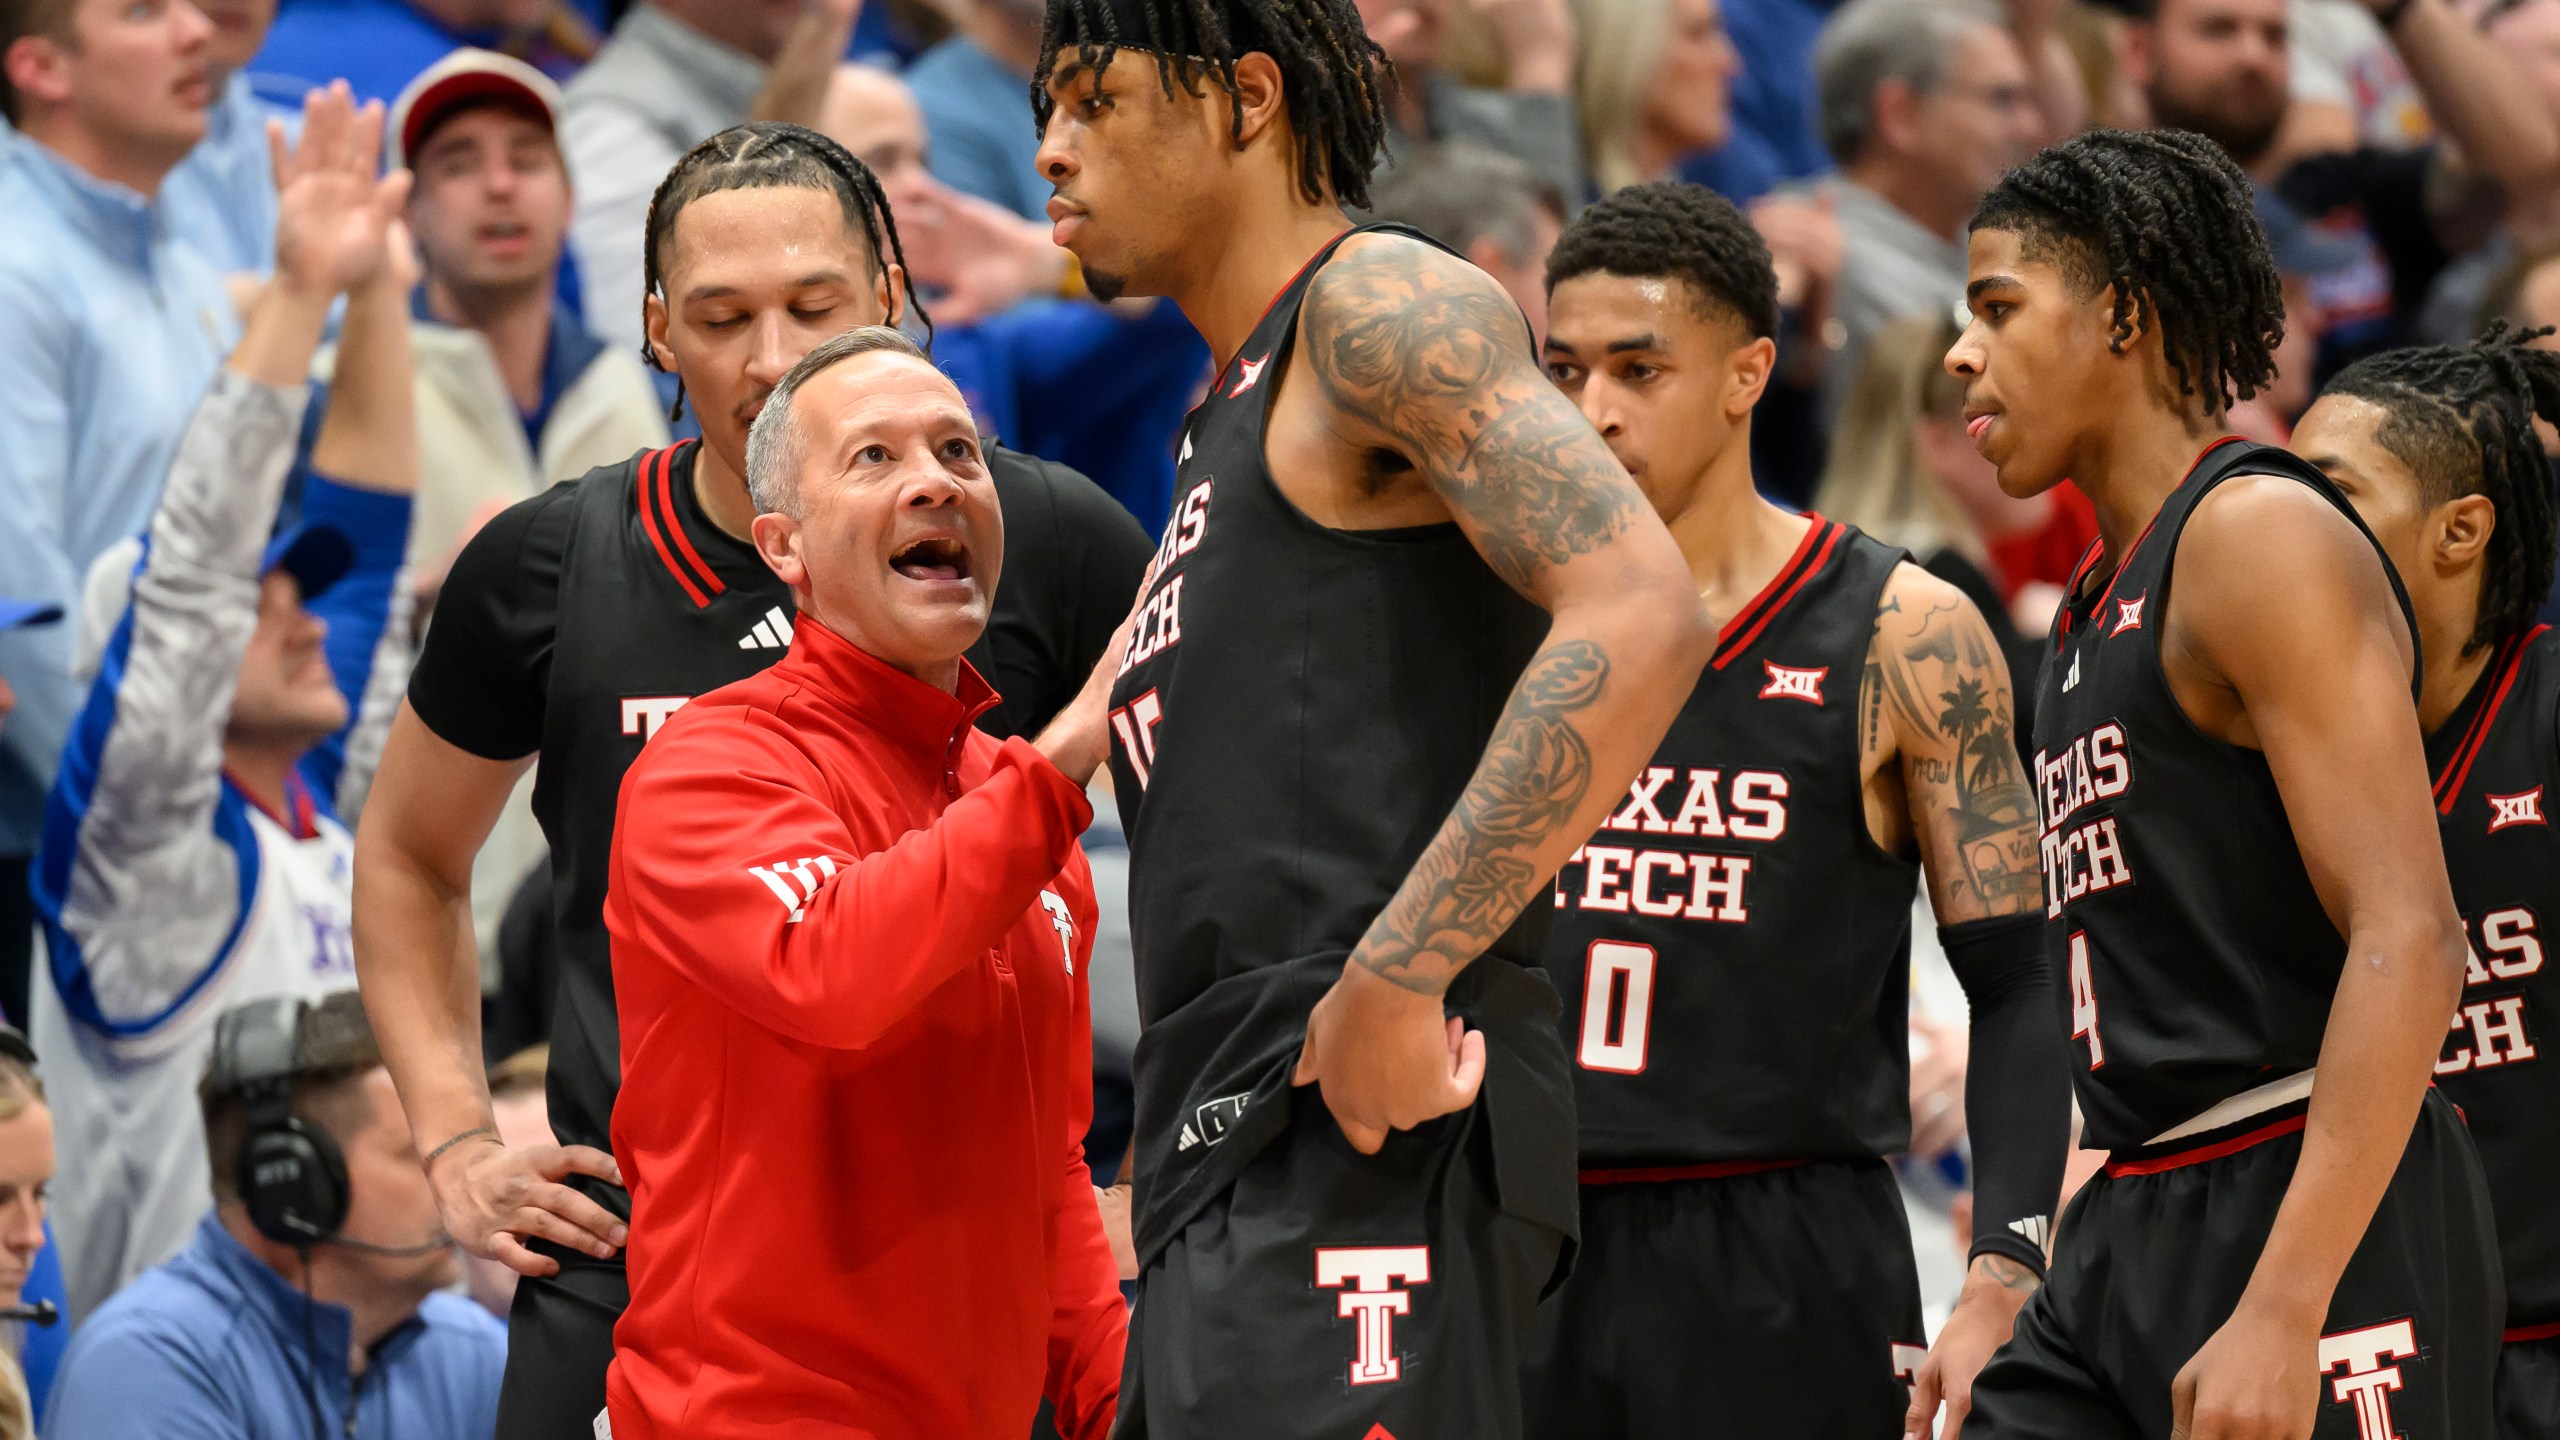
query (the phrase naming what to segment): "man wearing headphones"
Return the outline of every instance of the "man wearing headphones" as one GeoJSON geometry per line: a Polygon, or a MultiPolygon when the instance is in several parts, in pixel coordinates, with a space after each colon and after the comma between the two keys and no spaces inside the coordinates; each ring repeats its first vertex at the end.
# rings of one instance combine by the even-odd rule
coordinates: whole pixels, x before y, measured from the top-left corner
{"type": "Polygon", "coordinates": [[[138,1435],[266,1440],[478,1440],[493,1431],[505,1350],[503,1326],[452,1288],[459,1276],[459,1253],[445,1236],[401,1106],[356,994],[343,990],[317,1003],[271,997],[221,1014],[200,1096],[215,1202],[186,1250],[123,1289],[78,1330],[54,1383],[45,1432],[49,1440],[107,1440],[138,1435]]]}

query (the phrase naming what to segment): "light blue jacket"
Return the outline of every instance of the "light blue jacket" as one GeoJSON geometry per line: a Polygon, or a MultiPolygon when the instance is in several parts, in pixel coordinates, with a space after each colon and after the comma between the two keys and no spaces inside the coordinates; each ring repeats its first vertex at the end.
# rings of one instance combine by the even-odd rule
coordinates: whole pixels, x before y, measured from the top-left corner
{"type": "Polygon", "coordinates": [[[281,113],[254,93],[249,75],[235,72],[207,113],[207,134],[167,178],[162,193],[172,229],[225,273],[267,274],[273,270],[277,220],[277,199],[265,126],[270,117],[285,118],[292,129],[298,129],[298,112],[281,113]]]}
{"type": "Polygon", "coordinates": [[[417,1316],[374,1345],[364,1375],[349,1375],[352,1315],[341,1305],[308,1302],[298,1288],[260,1262],[208,1213],[187,1250],[137,1279],[77,1331],[56,1375],[42,1434],[48,1440],[311,1440],[320,1416],[319,1434],[353,1440],[486,1440],[493,1434],[506,1345],[504,1326],[472,1302],[448,1292],[428,1296],[417,1316]]]}
{"type": "MultiPolygon", "coordinates": [[[[94,179],[27,137],[16,134],[0,150],[0,363],[0,579],[0,594],[51,601],[76,611],[82,580],[98,553],[146,528],[182,431],[240,328],[218,269],[175,235],[163,207],[122,186],[94,179]]],[[[71,678],[73,625],[55,625],[0,634],[0,674],[17,692],[19,704],[0,731],[0,855],[28,855],[36,848],[44,795],[86,690],[71,678]]]]}

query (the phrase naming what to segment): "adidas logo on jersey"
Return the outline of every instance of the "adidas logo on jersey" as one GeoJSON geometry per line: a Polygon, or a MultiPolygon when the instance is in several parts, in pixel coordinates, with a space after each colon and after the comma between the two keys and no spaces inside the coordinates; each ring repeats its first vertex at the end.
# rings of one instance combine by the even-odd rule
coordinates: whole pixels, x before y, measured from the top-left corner
{"type": "Polygon", "coordinates": [[[2008,1222],[2007,1228],[2020,1235],[2041,1250],[2048,1245],[2050,1229],[2049,1217],[2042,1215],[2035,1215],[2008,1222]]]}
{"type": "Polygon", "coordinates": [[[1824,701],[1821,688],[1829,667],[1802,669],[1783,666],[1764,661],[1767,682],[1756,698],[1788,698],[1807,702],[1820,706],[1824,701]]]}
{"type": "Polygon", "coordinates": [[[792,620],[780,606],[768,609],[765,617],[759,620],[750,632],[739,640],[738,647],[743,650],[776,649],[787,649],[793,641],[792,620]]]}
{"type": "Polygon", "coordinates": [[[1226,1138],[1230,1128],[1241,1116],[1250,1097],[1250,1092],[1212,1099],[1196,1108],[1194,1120],[1183,1126],[1177,1145],[1177,1152],[1185,1151],[1200,1145],[1214,1145],[1226,1138]]]}
{"type": "Polygon", "coordinates": [[[2061,687],[2066,694],[2077,687],[2081,678],[2081,662],[2079,653],[2074,652],[2061,687]]]}
{"type": "Polygon", "coordinates": [[[2494,811],[2488,827],[2489,834],[2514,825],[2546,825],[2547,821],[2542,810],[2543,787],[2538,786],[2519,794],[2485,796],[2494,811]]]}

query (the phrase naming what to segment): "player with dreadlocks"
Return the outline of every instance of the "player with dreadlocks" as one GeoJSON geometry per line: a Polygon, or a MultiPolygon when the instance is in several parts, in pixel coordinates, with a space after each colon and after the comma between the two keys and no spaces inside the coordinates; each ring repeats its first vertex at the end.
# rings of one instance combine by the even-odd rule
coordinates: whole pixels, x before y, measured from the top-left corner
{"type": "Polygon", "coordinates": [[[1566,1001],[1563,1037],[1574,1051],[1580,1132],[1582,1246],[1575,1274],[1539,1314],[1527,1383],[1531,1433],[1596,1440],[1675,1440],[1714,1414],[1721,1434],[1886,1439],[1946,1395],[1952,1416],[2040,1277],[2069,1138],[2070,1082],[2045,959],[2034,811],[2017,753],[2008,669],[1981,615],[1962,593],[1853,527],[1772,505],[1753,486],[1750,417],[1776,362],[1777,282],[1766,247],[1737,207],[1699,185],[1664,183],[1623,188],[1578,216],[1551,253],[1546,363],[1669,525],[1721,636],[1708,671],[1627,799],[1558,875],[1548,966],[1566,1001]],[[1977,1163],[1974,1233],[1963,1294],[1928,1352],[1910,1233],[1887,1157],[1911,1149],[1909,966],[1913,886],[1925,878],[1946,954],[1973,1007],[1966,1113],[1977,1163]]]}
{"type": "Polygon", "coordinates": [[[1037,84],[1057,241],[1077,254],[1094,291],[1173,297],[1223,367],[1181,441],[1175,509],[1115,690],[1114,783],[1131,849],[1131,913],[1143,1030],[1136,1063],[1139,1301],[1121,1405],[1125,1436],[1518,1436],[1522,1339],[1575,1225],[1574,1135],[1556,992],[1538,968],[1545,882],[1622,797],[1693,684],[1713,639],[1677,547],[1599,437],[1542,373],[1521,313],[1489,277],[1402,227],[1351,227],[1383,134],[1378,61],[1351,0],[1052,0],[1037,84]]]}
{"type": "Polygon", "coordinates": [[[2530,347],[2546,330],[2517,333],[2500,328],[2472,347],[2395,350],[2357,363],[2335,377],[2295,431],[2294,449],[2332,478],[2371,527],[2408,587],[2423,643],[2419,717],[2427,732],[2439,828],[2456,901],[2472,941],[2463,1000],[2436,1067],[2437,1083],[2463,1111],[2489,1181],[2508,1301],[2497,1383],[2498,1437],[2546,1436],[2560,1410],[2560,1214],[2551,1203],[2560,1148],[2560,1073],[2542,1047],[2560,1036],[2560,968],[2545,968],[2543,918],[2560,918],[2560,855],[2544,797],[2560,785],[2560,636],[2536,621],[2553,579],[2556,532],[2551,470],[2533,421],[2560,421],[2560,355],[2530,347]]]}
{"type": "Polygon", "coordinates": [[[2244,177],[2211,142],[2180,132],[2095,132],[2044,152],[2000,181],[1975,214],[1969,244],[1971,321],[1946,360],[1965,385],[1968,428],[2010,495],[2033,495],[2071,477],[2095,502],[2102,533],[2068,588],[2036,704],[2034,771],[2052,962],[2067,977],[2072,1058],[2086,1146],[2111,1153],[2064,1213],[2052,1270],[1974,1386],[1965,1440],[2323,1437],[2455,1440],[2487,1433],[2499,1308],[2496,1258],[2478,1160],[2453,1109],[2428,1083],[2464,971],[2463,940],[2435,837],[2415,707],[2417,629],[2389,564],[2337,489],[2296,456],[2227,435],[2227,407],[2269,382],[2282,322],[2277,280],[2244,177]]]}
{"type": "MultiPolygon", "coordinates": [[[[358,828],[354,929],[359,977],[449,1232],[469,1250],[520,1271],[498,1434],[508,1440],[584,1436],[602,1408],[614,1323],[628,1301],[621,1253],[630,1203],[609,1150],[609,1121],[622,1076],[608,938],[601,917],[618,787],[650,733],[688,699],[764,670],[792,645],[793,596],[756,553],[743,462],[748,429],[772,389],[801,357],[830,336],[914,314],[894,219],[871,172],[832,140],[794,125],[755,122],[711,136],[672,167],[647,215],[645,322],[651,363],[675,373],[702,426],[702,440],[646,452],[516,505],[490,522],[456,558],[358,828]],[[561,1146],[510,1148],[496,1136],[481,1053],[478,973],[468,905],[477,853],[521,775],[540,760],[532,807],[551,846],[558,1001],[548,1017],[550,1122],[561,1146]]],[[[988,461],[1012,543],[988,628],[968,658],[1007,698],[982,724],[1001,733],[1035,731],[1082,683],[1126,609],[1147,557],[1143,533],[1098,487],[1071,471],[991,446],[988,461]]]]}

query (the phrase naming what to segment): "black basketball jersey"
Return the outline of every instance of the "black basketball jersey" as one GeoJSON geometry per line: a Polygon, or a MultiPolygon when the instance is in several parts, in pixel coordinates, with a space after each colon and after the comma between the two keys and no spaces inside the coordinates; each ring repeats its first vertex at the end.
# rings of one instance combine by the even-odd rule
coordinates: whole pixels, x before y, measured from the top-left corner
{"type": "Polygon", "coordinates": [[[2104,585],[2091,581],[2097,547],[2074,578],[2040,682],[2032,782],[2037,793],[2044,887],[2078,1060],[2077,1093],[2092,1147],[2135,1148],[2239,1093],[2316,1065],[2346,946],[2315,895],[2264,753],[2205,736],[2186,715],[2170,687],[2156,648],[2183,526],[2203,498],[2232,475],[2269,474],[2301,480],[2363,529],[2341,496],[2318,472],[2285,451],[2228,438],[2204,452],[2104,585]]]}
{"type": "Polygon", "coordinates": [[[1917,865],[1879,848],[1868,826],[1861,778],[1860,689],[1884,584],[1905,556],[1850,527],[1817,517],[1788,563],[1725,626],[1707,670],[1626,799],[1557,875],[1546,968],[1564,997],[1564,1039],[1575,1060],[1581,1163],[1586,1172],[1747,1160],[1881,1157],[1909,1146],[1908,954],[1917,865]]]}
{"type": "Polygon", "coordinates": [[[2541,921],[2546,912],[2560,922],[2560,850],[2546,809],[2546,787],[2560,776],[2560,633],[2539,627],[2501,642],[2468,698],[2428,741],[2442,844],[2470,945],[2465,988],[2436,1071],[2438,1085],[2463,1109],[2490,1183],[2506,1277],[2510,1327],[2560,1322],[2560,1089],[2560,1063],[2542,1055],[2540,1045],[2560,1036],[2560,967],[2547,967],[2541,921]]]}
{"type": "MultiPolygon", "coordinates": [[[[1287,366],[1306,289],[1341,240],[1316,255],[1274,302],[1188,422],[1179,454],[1175,503],[1135,632],[1112,692],[1114,779],[1131,853],[1130,910],[1142,1020],[1152,1025],[1226,975],[1318,954],[1346,955],[1400,884],[1469,781],[1509,693],[1546,629],[1546,617],[1497,578],[1455,523],[1391,530],[1337,531],[1313,523],[1281,493],[1263,458],[1268,405],[1287,366]]],[[[1534,966],[1536,941],[1516,928],[1492,952],[1534,966]]]]}
{"type": "MultiPolygon", "coordinates": [[[[1285,497],[1265,464],[1269,403],[1287,369],[1306,290],[1340,239],[1316,255],[1274,302],[1188,421],[1179,456],[1175,506],[1112,697],[1114,783],[1131,851],[1129,902],[1142,1030],[1135,1061],[1139,1252],[1143,1263],[1287,1127],[1289,1071],[1311,1009],[1458,801],[1516,682],[1547,629],[1547,617],[1500,581],[1456,524],[1346,532],[1317,525],[1285,497]]],[[[1574,1211],[1569,1083],[1554,1020],[1554,992],[1534,970],[1547,911],[1544,894],[1450,988],[1448,1003],[1488,1037],[1483,1093],[1506,1209],[1569,1233],[1574,1211]]]]}
{"type": "MultiPolygon", "coordinates": [[[[693,697],[755,674],[783,656],[793,637],[794,598],[750,544],[726,534],[700,510],[692,479],[698,442],[688,441],[591,472],[509,508],[464,547],[442,592],[408,696],[421,721],[450,744],[493,760],[539,755],[532,807],[552,850],[552,916],[558,971],[547,1085],[551,1125],[560,1141],[609,1149],[610,1110],[621,1079],[609,941],[601,916],[619,788],[625,771],[657,728],[693,697]]],[[[992,683],[1011,686],[1029,705],[1054,704],[1079,686],[1125,608],[1144,563],[1145,541],[1136,523],[1080,474],[992,447],[988,458],[1009,531],[1020,522],[1023,537],[1009,546],[989,628],[968,657],[992,683]],[[1061,543],[1066,532],[1088,537],[1078,548],[1061,543]]],[[[585,1186],[618,1208],[628,1208],[618,1188],[585,1186]]]]}

